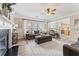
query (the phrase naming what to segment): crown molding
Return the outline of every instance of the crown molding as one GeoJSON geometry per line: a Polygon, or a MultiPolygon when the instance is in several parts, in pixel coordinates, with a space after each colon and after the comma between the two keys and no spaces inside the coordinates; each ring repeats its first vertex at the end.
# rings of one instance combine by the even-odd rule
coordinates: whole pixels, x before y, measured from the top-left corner
{"type": "Polygon", "coordinates": [[[79,12],[75,12],[77,13],[73,13],[65,16],[61,16],[57,18],[58,17],[49,19],[53,21],[47,21],[50,22],[61,20],[65,18],[68,18],[69,16],[69,18],[76,15],[79,15],[79,12]],[[52,20],[53,19],[55,20],[52,20]]]}

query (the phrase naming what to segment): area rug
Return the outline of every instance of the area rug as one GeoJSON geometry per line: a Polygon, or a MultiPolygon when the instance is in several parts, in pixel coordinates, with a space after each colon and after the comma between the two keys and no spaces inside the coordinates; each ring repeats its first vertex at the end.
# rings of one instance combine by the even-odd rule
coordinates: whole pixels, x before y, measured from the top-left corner
{"type": "Polygon", "coordinates": [[[61,44],[54,41],[53,40],[45,43],[39,44],[37,44],[34,40],[30,40],[29,39],[28,44],[32,51],[35,56],[62,56],[63,54],[63,49],[61,44]]]}

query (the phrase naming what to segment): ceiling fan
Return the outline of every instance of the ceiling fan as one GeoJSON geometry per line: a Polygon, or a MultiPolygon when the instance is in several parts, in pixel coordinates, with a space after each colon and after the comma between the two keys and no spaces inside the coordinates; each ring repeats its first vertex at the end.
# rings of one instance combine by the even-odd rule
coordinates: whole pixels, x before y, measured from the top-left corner
{"type": "Polygon", "coordinates": [[[48,8],[44,10],[43,14],[45,14],[49,16],[51,15],[55,15],[54,11],[56,11],[56,9],[52,9],[48,8]]]}

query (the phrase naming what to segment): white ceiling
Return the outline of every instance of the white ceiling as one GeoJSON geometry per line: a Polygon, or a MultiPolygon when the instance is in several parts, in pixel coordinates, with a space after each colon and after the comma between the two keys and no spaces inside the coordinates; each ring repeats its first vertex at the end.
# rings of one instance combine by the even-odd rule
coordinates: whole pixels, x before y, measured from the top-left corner
{"type": "Polygon", "coordinates": [[[46,21],[47,20],[52,21],[57,18],[63,17],[69,15],[79,12],[79,4],[77,3],[18,3],[17,5],[16,3],[15,10],[17,14],[26,18],[30,18],[31,19],[32,18],[34,20],[39,20],[46,21]],[[45,16],[47,15],[42,14],[43,10],[47,8],[53,8],[51,9],[56,8],[55,15],[49,16],[45,16]]]}

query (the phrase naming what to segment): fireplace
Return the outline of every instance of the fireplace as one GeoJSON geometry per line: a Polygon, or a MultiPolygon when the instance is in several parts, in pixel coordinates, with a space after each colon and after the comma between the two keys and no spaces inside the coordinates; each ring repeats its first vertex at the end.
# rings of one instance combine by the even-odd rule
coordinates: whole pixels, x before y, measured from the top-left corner
{"type": "Polygon", "coordinates": [[[4,56],[6,53],[8,49],[8,42],[9,30],[7,29],[0,29],[0,56],[4,56]]]}

